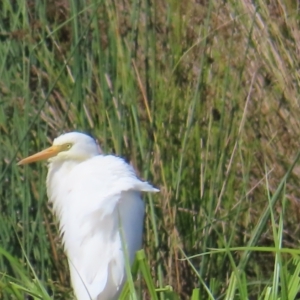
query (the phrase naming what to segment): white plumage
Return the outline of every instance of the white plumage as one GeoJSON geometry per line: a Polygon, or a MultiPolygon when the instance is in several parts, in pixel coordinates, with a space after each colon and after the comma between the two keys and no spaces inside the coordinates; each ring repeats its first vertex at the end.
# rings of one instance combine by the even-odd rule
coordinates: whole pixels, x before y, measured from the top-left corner
{"type": "Polygon", "coordinates": [[[18,164],[24,164],[44,159],[49,159],[49,169],[47,179],[47,192],[49,201],[53,203],[54,211],[58,218],[60,230],[63,235],[64,248],[68,258],[73,289],[78,300],[104,300],[117,299],[126,278],[124,250],[122,246],[126,244],[129,262],[133,262],[136,250],[141,249],[144,212],[144,205],[139,192],[155,192],[159,191],[146,182],[142,182],[137,178],[133,168],[122,159],[111,155],[102,155],[98,146],[92,138],[82,133],[73,132],[62,135],[55,139],[52,147],[22,160],[18,164]]]}

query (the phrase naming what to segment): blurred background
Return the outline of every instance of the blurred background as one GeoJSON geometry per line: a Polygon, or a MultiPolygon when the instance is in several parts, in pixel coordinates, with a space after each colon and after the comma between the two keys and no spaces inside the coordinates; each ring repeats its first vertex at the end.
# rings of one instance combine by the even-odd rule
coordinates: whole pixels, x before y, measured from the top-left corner
{"type": "MultiPolygon", "coordinates": [[[[103,152],[121,156],[134,166],[141,178],[148,180],[160,189],[160,193],[151,197],[145,194],[146,212],[144,236],[144,247],[152,279],[160,299],[272,299],[296,299],[299,285],[299,195],[300,169],[298,164],[289,172],[299,150],[299,91],[300,85],[299,62],[300,37],[299,2],[288,0],[244,0],[234,1],[186,0],[121,0],[63,0],[7,1],[0,1],[0,299],[43,299],[45,293],[54,299],[72,299],[67,264],[60,241],[57,224],[47,203],[45,187],[46,163],[39,163],[24,167],[16,167],[17,161],[50,145],[53,139],[62,133],[75,130],[91,134],[100,144],[103,152]]],[[[141,275],[139,298],[149,299],[147,288],[141,275]]]]}

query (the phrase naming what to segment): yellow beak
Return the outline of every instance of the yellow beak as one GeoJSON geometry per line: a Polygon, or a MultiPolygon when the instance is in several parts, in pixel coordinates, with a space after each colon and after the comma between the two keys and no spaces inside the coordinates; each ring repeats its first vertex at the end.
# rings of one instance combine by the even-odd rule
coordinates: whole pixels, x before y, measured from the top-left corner
{"type": "Polygon", "coordinates": [[[48,148],[28,157],[23,159],[16,164],[18,165],[22,165],[27,164],[38,161],[43,160],[45,160],[55,156],[60,152],[62,151],[61,147],[59,146],[52,146],[48,148]]]}

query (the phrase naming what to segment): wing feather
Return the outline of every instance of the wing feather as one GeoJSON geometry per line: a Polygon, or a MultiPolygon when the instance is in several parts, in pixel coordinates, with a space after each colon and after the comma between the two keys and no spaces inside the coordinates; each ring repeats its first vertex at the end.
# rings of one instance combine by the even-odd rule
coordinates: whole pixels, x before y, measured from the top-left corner
{"type": "MultiPolygon", "coordinates": [[[[60,227],[63,233],[63,242],[69,261],[72,283],[76,294],[79,300],[97,299],[100,294],[102,299],[113,299],[125,280],[124,261],[124,255],[118,226],[122,227],[127,244],[130,263],[134,258],[135,252],[141,247],[144,211],[144,204],[140,196],[140,191],[157,192],[149,183],[138,180],[132,167],[125,163],[121,158],[99,155],[75,166],[64,180],[63,185],[58,188],[59,193],[50,195],[50,199],[54,204],[54,208],[60,219],[60,227]]],[[[50,186],[59,182],[53,178],[48,178],[50,186]]],[[[55,172],[52,173],[55,178],[55,172]]]]}

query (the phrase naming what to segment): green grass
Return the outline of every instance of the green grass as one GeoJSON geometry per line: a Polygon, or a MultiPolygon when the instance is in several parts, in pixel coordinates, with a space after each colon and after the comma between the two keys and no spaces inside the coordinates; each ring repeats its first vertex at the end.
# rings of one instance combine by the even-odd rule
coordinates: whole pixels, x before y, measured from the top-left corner
{"type": "Polygon", "coordinates": [[[15,166],[18,160],[50,145],[53,139],[63,132],[75,130],[91,133],[99,142],[104,152],[116,154],[126,158],[135,168],[140,176],[160,188],[161,192],[154,196],[144,195],[147,208],[144,235],[144,252],[139,252],[133,272],[134,284],[130,283],[124,290],[124,300],[135,293],[138,299],[295,299],[300,288],[299,275],[299,189],[300,173],[297,161],[300,122],[298,58],[299,40],[299,5],[294,1],[227,1],[106,1],[102,0],[80,1],[65,0],[45,1],[15,1],[0,2],[0,254],[0,299],[23,299],[26,293],[37,299],[72,299],[67,263],[58,237],[57,226],[47,201],[45,188],[46,164],[41,163],[25,167],[15,166]]]}

